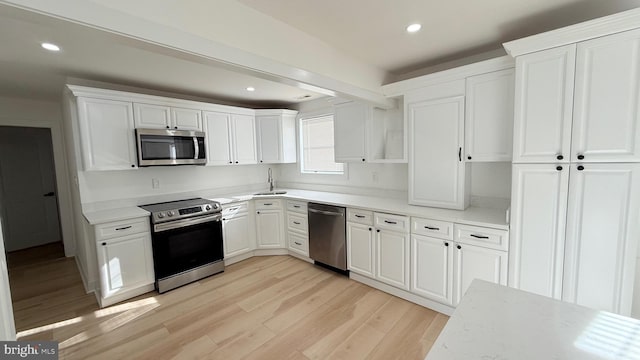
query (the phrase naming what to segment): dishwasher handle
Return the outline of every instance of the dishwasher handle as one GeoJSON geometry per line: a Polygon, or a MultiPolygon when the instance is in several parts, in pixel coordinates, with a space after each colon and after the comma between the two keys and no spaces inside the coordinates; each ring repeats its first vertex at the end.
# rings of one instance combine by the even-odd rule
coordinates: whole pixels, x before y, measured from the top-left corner
{"type": "Polygon", "coordinates": [[[308,210],[309,212],[321,214],[331,216],[344,216],[344,214],[339,212],[334,212],[319,210],[309,208],[308,210]]]}

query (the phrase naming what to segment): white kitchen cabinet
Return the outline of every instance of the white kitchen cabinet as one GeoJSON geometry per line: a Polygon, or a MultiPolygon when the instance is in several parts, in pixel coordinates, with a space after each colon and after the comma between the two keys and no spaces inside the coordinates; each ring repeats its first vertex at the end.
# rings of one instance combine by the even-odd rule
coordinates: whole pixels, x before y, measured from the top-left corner
{"type": "Polygon", "coordinates": [[[155,280],[149,221],[147,217],[101,224],[94,227],[100,280],[99,300],[102,307],[133,297],[153,290],[155,280]]]}
{"type": "Polygon", "coordinates": [[[638,241],[640,237],[640,163],[628,164],[603,164],[586,163],[571,165],[569,199],[568,205],[563,290],[562,299],[599,310],[607,311],[629,316],[631,311],[638,241]]]}
{"type": "Polygon", "coordinates": [[[283,212],[282,207],[282,201],[277,199],[268,199],[255,201],[256,215],[256,227],[257,249],[275,249],[286,248],[285,241],[283,212]]]}
{"type": "Polygon", "coordinates": [[[295,163],[297,159],[296,154],[296,130],[295,121],[297,112],[289,110],[256,110],[255,120],[257,129],[258,159],[259,163],[295,163]]]}
{"type": "Polygon", "coordinates": [[[367,120],[370,115],[370,106],[366,104],[354,102],[347,102],[349,103],[339,104],[334,106],[334,154],[336,162],[365,162],[366,158],[367,120]]]}
{"type": "Polygon", "coordinates": [[[454,250],[454,298],[453,305],[457,306],[471,283],[475,279],[480,279],[502,285],[507,285],[507,264],[508,260],[507,252],[470,245],[462,244],[457,243],[454,250]]]}
{"type": "Polygon", "coordinates": [[[222,221],[224,241],[224,257],[228,258],[243,254],[248,252],[254,250],[255,246],[253,243],[250,232],[250,223],[247,208],[247,202],[236,204],[223,207],[222,217],[222,221]]]}
{"type": "Polygon", "coordinates": [[[146,128],[169,129],[203,131],[202,116],[202,111],[195,109],[179,108],[160,105],[156,105],[140,103],[134,103],[134,120],[136,128],[146,128]]]}
{"type": "Polygon", "coordinates": [[[369,277],[374,278],[375,274],[374,262],[375,256],[375,244],[373,227],[369,225],[347,222],[347,266],[350,271],[369,277]]]}
{"type": "Polygon", "coordinates": [[[527,162],[532,163],[561,161],[568,162],[570,157],[574,75],[576,52],[575,44],[516,57],[515,105],[513,163],[527,162]]]}
{"type": "Polygon", "coordinates": [[[287,203],[287,230],[288,246],[289,250],[297,254],[305,257],[309,257],[309,244],[307,203],[305,202],[289,200],[287,203]]]}
{"type": "Polygon", "coordinates": [[[513,164],[513,182],[512,193],[509,274],[509,286],[541,295],[561,299],[562,295],[562,279],[564,264],[565,234],[570,165],[566,164],[513,164]]]}
{"type": "Polygon", "coordinates": [[[454,245],[453,241],[420,235],[411,234],[411,292],[415,293],[419,295],[451,306],[453,302],[453,251],[454,245]]]}
{"type": "Polygon", "coordinates": [[[255,138],[255,125],[253,117],[249,115],[232,114],[215,112],[207,112],[203,112],[205,126],[206,136],[207,165],[256,164],[257,160],[255,138]]]}
{"type": "Polygon", "coordinates": [[[582,42],[577,45],[573,126],[571,150],[571,161],[600,162],[640,162],[640,74],[640,29],[638,29],[582,42]]]}
{"type": "Polygon", "coordinates": [[[469,191],[465,188],[469,186],[467,166],[462,158],[463,151],[462,147],[464,135],[464,96],[456,96],[449,98],[411,102],[407,104],[407,113],[409,125],[409,203],[415,205],[428,206],[463,210],[469,205],[469,191]]]}
{"type": "Polygon", "coordinates": [[[465,146],[465,153],[467,161],[480,162],[511,161],[513,149],[512,141],[513,135],[514,69],[509,69],[468,77],[466,82],[465,146]]]}
{"type": "Polygon", "coordinates": [[[376,278],[381,281],[408,291],[410,286],[409,279],[409,234],[381,229],[376,229],[376,264],[375,266],[376,278]]]}
{"type": "Polygon", "coordinates": [[[131,102],[79,97],[77,101],[79,130],[82,158],[85,171],[106,170],[120,170],[137,168],[137,161],[133,115],[133,107],[131,102]]]}

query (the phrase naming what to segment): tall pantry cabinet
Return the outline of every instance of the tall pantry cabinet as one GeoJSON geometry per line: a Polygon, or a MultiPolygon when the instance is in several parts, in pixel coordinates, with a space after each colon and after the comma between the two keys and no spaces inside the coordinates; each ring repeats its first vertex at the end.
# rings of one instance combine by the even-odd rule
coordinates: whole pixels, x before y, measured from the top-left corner
{"type": "Polygon", "coordinates": [[[627,315],[631,313],[638,243],[640,236],[640,29],[614,33],[567,45],[541,50],[531,52],[523,49],[530,38],[505,44],[516,58],[516,73],[511,233],[509,284],[516,288],[598,309],[627,315]]]}

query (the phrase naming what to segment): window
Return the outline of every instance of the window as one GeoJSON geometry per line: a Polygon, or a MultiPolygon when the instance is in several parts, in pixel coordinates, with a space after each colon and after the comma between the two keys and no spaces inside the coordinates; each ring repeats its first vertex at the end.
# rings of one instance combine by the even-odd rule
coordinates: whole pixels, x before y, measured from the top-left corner
{"type": "Polygon", "coordinates": [[[334,124],[333,115],[322,116],[300,120],[301,172],[306,173],[329,174],[344,174],[344,164],[334,162],[334,124]]]}

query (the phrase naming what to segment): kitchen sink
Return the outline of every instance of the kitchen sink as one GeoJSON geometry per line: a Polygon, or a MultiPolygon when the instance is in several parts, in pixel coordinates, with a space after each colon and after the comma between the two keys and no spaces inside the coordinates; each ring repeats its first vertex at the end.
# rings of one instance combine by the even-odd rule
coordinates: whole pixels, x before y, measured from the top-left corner
{"type": "Polygon", "coordinates": [[[287,194],[287,191],[268,191],[266,192],[255,193],[254,195],[259,196],[277,195],[287,194]]]}

